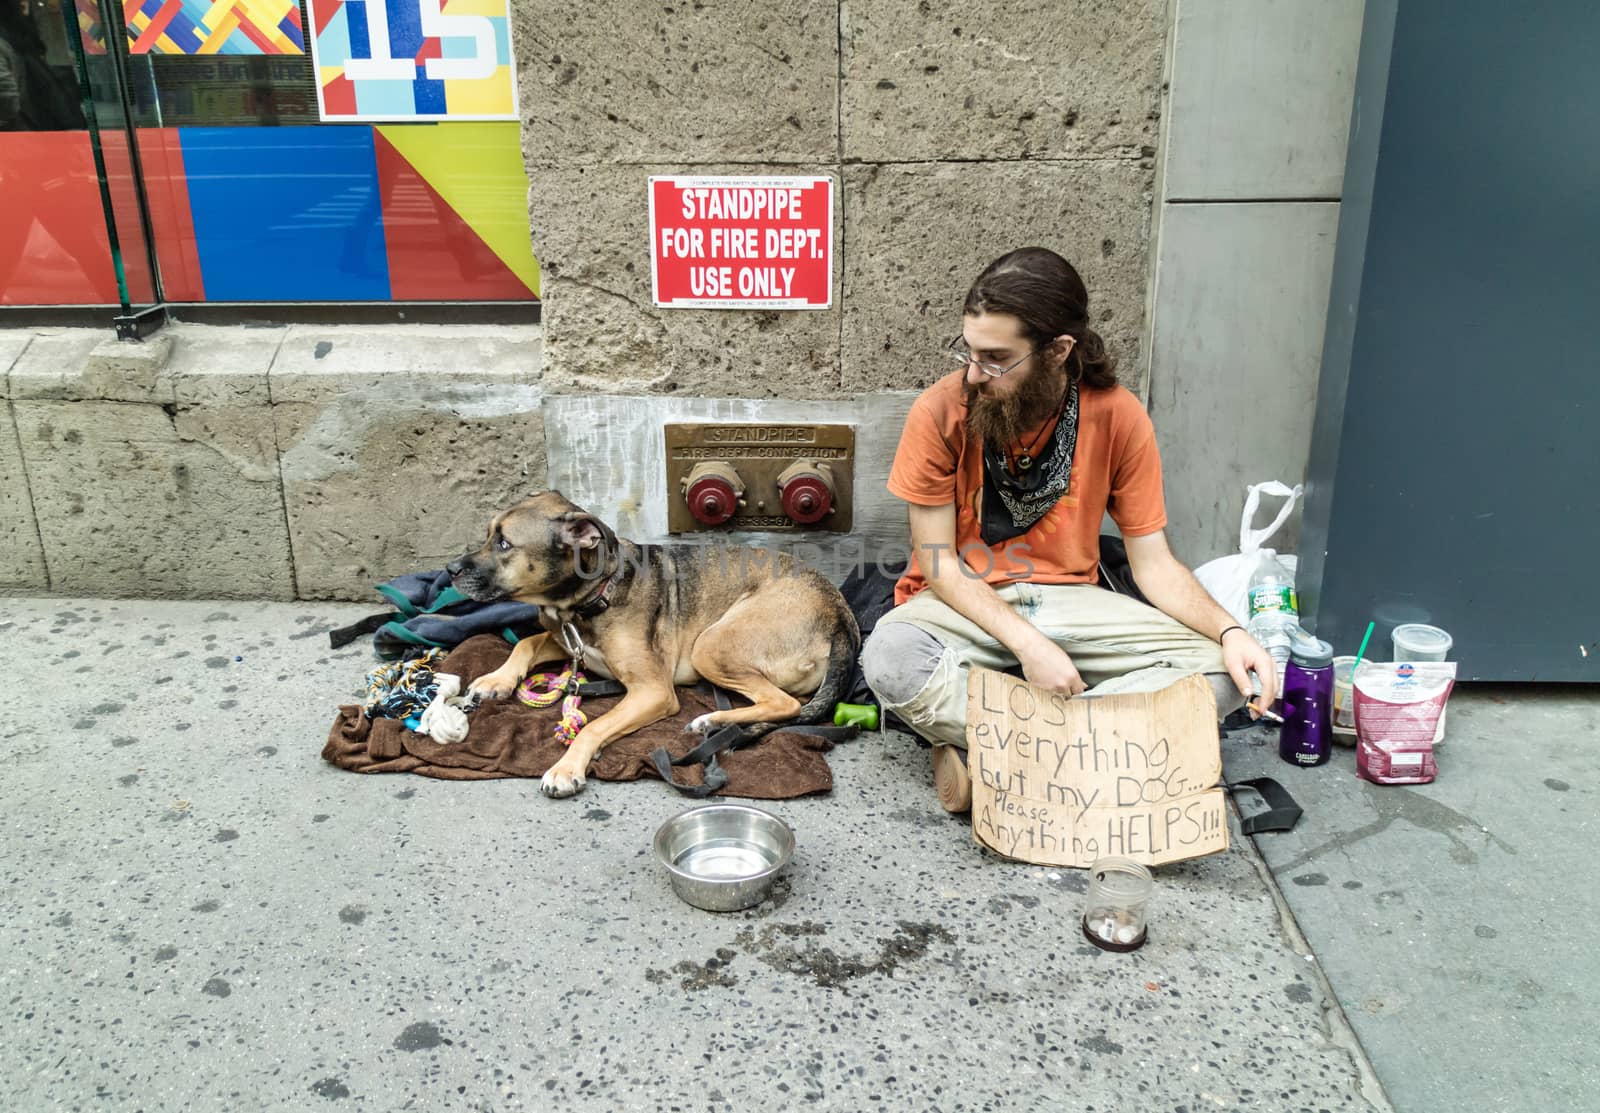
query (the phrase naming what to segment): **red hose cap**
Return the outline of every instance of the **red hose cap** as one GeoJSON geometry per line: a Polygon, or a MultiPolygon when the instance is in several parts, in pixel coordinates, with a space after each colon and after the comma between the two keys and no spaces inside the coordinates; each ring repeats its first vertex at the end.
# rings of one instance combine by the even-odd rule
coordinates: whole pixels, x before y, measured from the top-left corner
{"type": "Polygon", "coordinates": [[[690,485],[686,494],[689,510],[695,521],[703,525],[714,526],[724,524],[733,516],[737,508],[737,497],[731,484],[718,476],[704,476],[690,485]]]}
{"type": "Polygon", "coordinates": [[[792,520],[803,525],[814,524],[826,516],[832,508],[832,493],[827,483],[818,475],[802,475],[794,478],[784,485],[781,496],[784,512],[792,520]]]}

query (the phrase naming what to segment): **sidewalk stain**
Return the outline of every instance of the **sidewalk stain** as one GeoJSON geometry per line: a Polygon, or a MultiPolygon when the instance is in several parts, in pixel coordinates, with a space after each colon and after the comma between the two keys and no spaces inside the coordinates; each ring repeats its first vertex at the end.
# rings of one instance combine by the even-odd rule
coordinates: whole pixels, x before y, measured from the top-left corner
{"type": "Polygon", "coordinates": [[[1096,1053],[1108,1055],[1120,1055],[1125,1050],[1122,1045],[1108,1039],[1103,1032],[1088,1039],[1077,1041],[1079,1046],[1096,1053]]]}
{"type": "Polygon", "coordinates": [[[310,1090],[317,1095],[332,1100],[350,1097],[350,1090],[338,1078],[328,1078],[315,1083],[310,1090]]]}
{"type": "Polygon", "coordinates": [[[431,1049],[452,1042],[444,1038],[439,1030],[434,1024],[427,1022],[418,1022],[407,1026],[393,1044],[394,1048],[408,1052],[431,1049]]]}
{"type": "MultiPolygon", "coordinates": [[[[837,953],[832,949],[808,941],[826,935],[826,925],[810,921],[794,924],[769,924],[758,931],[748,927],[737,934],[733,946],[775,970],[808,978],[823,988],[841,988],[848,982],[871,975],[891,975],[900,965],[925,958],[934,943],[955,944],[955,936],[939,924],[900,921],[892,937],[879,940],[879,952],[874,958],[837,953]]],[[[737,957],[738,951],[724,946],[702,964],[688,959],[677,963],[670,970],[646,969],[645,978],[653,984],[662,984],[677,975],[684,990],[694,991],[735,986],[738,980],[728,969],[737,957]]]]}
{"type": "Polygon", "coordinates": [[[955,937],[939,924],[900,921],[893,936],[879,941],[880,949],[876,958],[840,954],[829,948],[810,943],[796,944],[788,940],[816,938],[826,933],[826,926],[809,921],[798,924],[767,925],[758,933],[750,929],[739,932],[735,944],[774,969],[808,978],[823,988],[840,988],[851,981],[874,974],[890,975],[903,963],[914,962],[926,957],[933,943],[955,944],[955,937]]]}
{"type": "Polygon", "coordinates": [[[1466,832],[1478,832],[1506,853],[1516,855],[1516,849],[1491,833],[1474,819],[1420,793],[1401,786],[1381,786],[1363,784],[1364,795],[1379,817],[1372,822],[1341,834],[1305,852],[1277,869],[1286,872],[1313,861],[1334,850],[1345,850],[1362,841],[1385,830],[1398,820],[1445,836],[1451,844],[1449,852],[1451,859],[1459,864],[1476,864],[1479,855],[1460,835],[1466,832]]]}
{"type": "Polygon", "coordinates": [[[737,956],[735,951],[727,948],[719,948],[713,957],[700,964],[690,960],[683,960],[673,966],[671,972],[647,968],[645,977],[653,984],[662,984],[674,974],[681,976],[680,987],[688,991],[699,991],[714,987],[728,988],[737,984],[737,979],[727,969],[737,956]]]}

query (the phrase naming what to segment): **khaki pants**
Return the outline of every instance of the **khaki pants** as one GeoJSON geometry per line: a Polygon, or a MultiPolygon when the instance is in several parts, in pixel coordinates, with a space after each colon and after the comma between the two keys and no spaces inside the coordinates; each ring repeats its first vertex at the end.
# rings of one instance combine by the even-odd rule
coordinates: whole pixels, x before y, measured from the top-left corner
{"type": "MultiPolygon", "coordinates": [[[[1070,656],[1087,686],[1096,693],[1153,691],[1194,673],[1206,674],[1218,699],[1219,718],[1242,705],[1243,698],[1225,670],[1219,645],[1148,605],[1094,585],[1046,585],[1019,583],[998,588],[998,595],[1070,656]]],[[[882,617],[862,651],[862,669],[882,708],[897,715],[930,742],[966,747],[967,678],[972,665],[1003,671],[1019,665],[1015,656],[992,636],[937,598],[930,588],[882,617]]]]}

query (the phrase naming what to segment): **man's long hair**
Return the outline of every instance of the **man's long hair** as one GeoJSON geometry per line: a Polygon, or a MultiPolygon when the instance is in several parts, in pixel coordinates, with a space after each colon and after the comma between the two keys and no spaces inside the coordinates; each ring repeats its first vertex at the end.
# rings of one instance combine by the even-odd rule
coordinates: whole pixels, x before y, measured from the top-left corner
{"type": "Polygon", "coordinates": [[[1103,340],[1088,322],[1088,292],[1076,269],[1057,253],[1041,247],[1026,247],[1009,252],[987,266],[970,287],[963,308],[964,315],[1003,313],[1018,317],[1025,335],[1037,348],[1062,335],[1071,335],[1077,341],[1066,363],[1066,371],[1089,389],[1105,389],[1116,385],[1115,360],[1107,351],[1103,340]]]}

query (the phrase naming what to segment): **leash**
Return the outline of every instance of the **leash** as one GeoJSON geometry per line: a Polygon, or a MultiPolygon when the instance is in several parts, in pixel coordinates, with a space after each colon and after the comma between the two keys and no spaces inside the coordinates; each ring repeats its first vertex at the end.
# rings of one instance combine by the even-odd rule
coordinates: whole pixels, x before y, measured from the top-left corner
{"type": "MultiPolygon", "coordinates": [[[[650,760],[663,780],[683,795],[693,798],[705,798],[725,787],[730,777],[717,761],[718,755],[750,741],[738,724],[725,724],[706,735],[702,741],[682,757],[673,759],[663,746],[651,752],[650,760]],[[701,785],[689,785],[675,781],[671,767],[704,764],[704,779],[701,785]]],[[[712,685],[712,693],[717,709],[728,710],[732,707],[731,696],[719,686],[712,685]]]]}
{"type": "Polygon", "coordinates": [[[557,635],[569,657],[568,665],[559,673],[535,673],[525,678],[516,691],[517,698],[525,705],[537,708],[544,708],[560,702],[561,716],[553,731],[554,737],[564,745],[570,746],[590,719],[581,709],[582,699],[599,698],[624,693],[625,687],[616,681],[604,680],[589,682],[582,671],[586,648],[575,626],[569,621],[562,621],[557,635]]]}
{"type": "MultiPolygon", "coordinates": [[[[721,726],[707,735],[699,744],[681,757],[674,759],[663,746],[651,752],[650,759],[660,778],[681,794],[693,798],[705,798],[719,791],[727,785],[729,777],[718,761],[717,756],[759,739],[748,736],[739,724],[729,723],[721,726]],[[675,780],[672,771],[673,767],[704,764],[704,782],[699,785],[684,784],[675,780]]],[[[779,723],[773,733],[785,731],[817,736],[834,741],[847,740],[858,736],[859,728],[854,725],[835,725],[779,723]]],[[[733,707],[730,694],[719,686],[711,685],[711,692],[718,710],[729,710],[733,707]]]]}
{"type": "Polygon", "coordinates": [[[580,686],[585,682],[582,671],[570,666],[558,674],[536,673],[526,678],[517,690],[517,697],[523,704],[537,708],[547,707],[561,701],[561,717],[553,732],[556,739],[569,747],[588,721],[588,717],[580,708],[581,701],[580,686]]]}
{"type": "Polygon", "coordinates": [[[585,678],[581,670],[585,653],[585,646],[575,626],[569,621],[562,621],[559,630],[559,638],[570,657],[567,667],[558,674],[532,673],[517,687],[517,697],[525,705],[542,708],[561,702],[561,716],[553,731],[554,737],[569,747],[588,721],[588,717],[580,708],[584,693],[585,678]]]}

